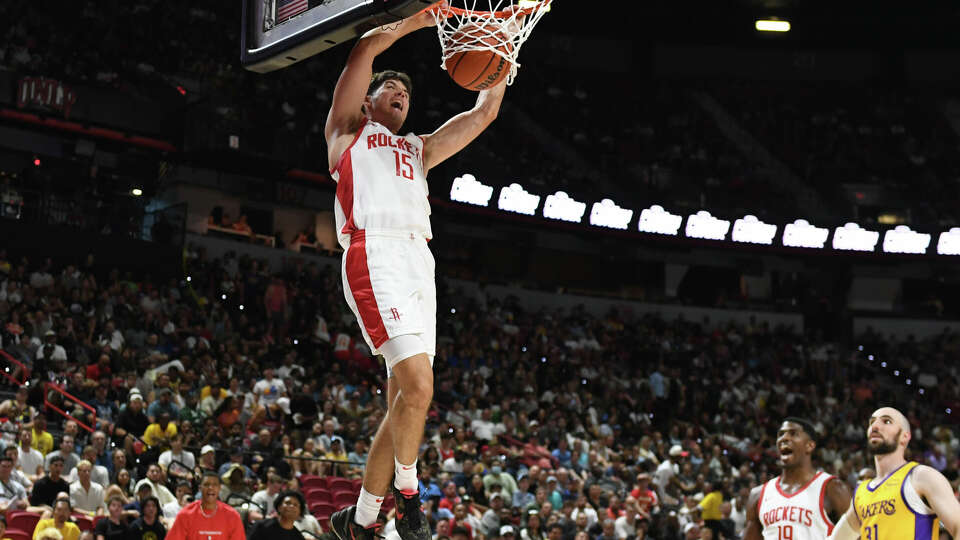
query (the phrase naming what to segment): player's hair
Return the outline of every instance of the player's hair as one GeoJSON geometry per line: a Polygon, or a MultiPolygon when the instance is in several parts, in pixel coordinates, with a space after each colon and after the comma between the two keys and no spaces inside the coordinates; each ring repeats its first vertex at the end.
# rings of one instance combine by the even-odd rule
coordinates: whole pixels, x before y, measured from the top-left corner
{"type": "Polygon", "coordinates": [[[817,443],[818,434],[816,430],[811,422],[805,419],[799,417],[795,417],[791,416],[791,417],[784,418],[783,422],[789,422],[794,423],[801,426],[810,439],[817,443]]]}
{"type": "Polygon", "coordinates": [[[404,84],[406,88],[408,96],[412,99],[412,93],[413,89],[411,77],[405,73],[392,70],[387,70],[375,73],[373,75],[366,95],[371,95],[383,85],[387,80],[397,80],[404,84]]]}

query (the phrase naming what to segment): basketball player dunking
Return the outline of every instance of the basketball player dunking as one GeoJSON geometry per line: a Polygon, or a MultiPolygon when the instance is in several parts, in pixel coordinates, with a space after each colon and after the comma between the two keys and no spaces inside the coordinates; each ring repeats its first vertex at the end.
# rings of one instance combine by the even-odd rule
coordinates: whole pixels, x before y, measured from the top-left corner
{"type": "Polygon", "coordinates": [[[855,491],[853,503],[837,525],[831,539],[844,540],[935,540],[939,538],[939,521],[954,539],[960,538],[960,505],[947,479],[936,470],[928,466],[906,461],[905,452],[911,437],[910,423],[901,412],[891,407],[883,407],[872,413],[867,428],[867,443],[869,452],[874,455],[876,477],[861,482],[855,491]]]}
{"type": "Polygon", "coordinates": [[[842,481],[822,471],[814,470],[811,459],[816,446],[814,429],[808,421],[790,416],[784,420],[777,434],[777,445],[782,474],[753,489],[748,497],[744,540],[823,540],[832,531],[834,522],[843,515],[850,503],[850,490],[842,481]]]}
{"type": "Polygon", "coordinates": [[[356,316],[365,340],[373,352],[383,356],[387,367],[388,411],[371,445],[358,502],[331,515],[331,529],[342,540],[360,540],[373,538],[381,504],[393,478],[393,492],[397,502],[397,530],[403,540],[431,540],[431,533],[420,505],[416,461],[433,392],[433,361],[436,338],[436,302],[434,260],[426,242],[432,237],[426,176],[429,170],[461,150],[481,133],[497,116],[506,87],[505,83],[479,93],[474,108],[455,116],[429,135],[398,134],[409,113],[412,90],[409,76],[395,71],[373,72],[373,60],[404,35],[436,24],[432,14],[423,11],[392,26],[373,29],[358,39],[338,80],[325,127],[329,167],[337,183],[335,213],[338,241],[344,250],[342,276],[346,301],[356,316]]]}

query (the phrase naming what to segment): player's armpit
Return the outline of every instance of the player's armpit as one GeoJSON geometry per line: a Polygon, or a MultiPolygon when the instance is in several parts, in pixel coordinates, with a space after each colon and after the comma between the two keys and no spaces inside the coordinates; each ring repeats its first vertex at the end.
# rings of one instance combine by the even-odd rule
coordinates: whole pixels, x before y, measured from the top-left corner
{"type": "Polygon", "coordinates": [[[743,536],[743,540],[762,540],[762,525],[759,519],[758,508],[763,487],[762,485],[753,488],[748,497],[746,504],[745,526],[743,536]]]}
{"type": "Polygon", "coordinates": [[[834,478],[826,484],[826,495],[824,509],[828,516],[834,523],[838,523],[840,518],[847,512],[852,500],[852,493],[848,485],[838,478],[834,478]]]}
{"type": "Polygon", "coordinates": [[[914,471],[913,485],[918,494],[922,496],[930,507],[937,515],[945,528],[954,539],[960,537],[960,505],[947,479],[939,472],[929,466],[921,465],[914,471]]]}

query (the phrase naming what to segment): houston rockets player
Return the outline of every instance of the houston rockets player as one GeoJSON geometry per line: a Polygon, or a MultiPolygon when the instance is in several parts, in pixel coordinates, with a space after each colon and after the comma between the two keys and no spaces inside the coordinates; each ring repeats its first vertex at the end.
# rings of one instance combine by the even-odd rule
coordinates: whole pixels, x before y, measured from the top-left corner
{"type": "Polygon", "coordinates": [[[906,461],[905,450],[911,438],[910,424],[902,412],[890,407],[884,407],[875,411],[870,417],[867,429],[868,450],[874,457],[877,477],[860,483],[855,492],[853,503],[837,525],[831,539],[844,540],[935,540],[939,538],[940,521],[953,538],[960,538],[960,505],[947,479],[936,470],[928,466],[906,461]]]}
{"type": "Polygon", "coordinates": [[[375,28],[362,36],[352,50],[336,86],[325,129],[330,171],[337,183],[335,212],[338,240],[344,250],[342,276],[346,301],[358,318],[363,335],[374,354],[382,354],[387,366],[388,411],[376,434],[370,451],[358,502],[331,515],[331,527],[340,540],[372,539],[382,501],[391,482],[397,503],[397,530],[403,540],[430,540],[431,534],[420,505],[416,464],[426,416],[433,394],[432,362],[435,354],[436,312],[434,259],[426,243],[432,236],[426,177],[428,171],[468,145],[496,118],[505,90],[505,83],[479,93],[474,108],[453,117],[429,135],[399,134],[410,109],[412,88],[408,75],[389,70],[373,74],[373,60],[405,34],[436,24],[431,13],[422,12],[389,27],[375,28]]]}
{"type": "Polygon", "coordinates": [[[780,476],[772,479],[752,490],[748,499],[744,540],[824,540],[832,530],[835,522],[843,515],[850,503],[850,490],[841,480],[821,471],[815,471],[810,460],[816,447],[815,431],[809,421],[789,416],[781,424],[776,440],[782,472],[780,476]]]}

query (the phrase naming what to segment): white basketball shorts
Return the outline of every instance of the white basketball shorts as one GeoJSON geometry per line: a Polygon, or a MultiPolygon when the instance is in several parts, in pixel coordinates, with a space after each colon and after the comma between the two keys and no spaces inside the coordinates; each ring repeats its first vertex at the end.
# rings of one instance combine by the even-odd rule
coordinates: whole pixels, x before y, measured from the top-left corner
{"type": "Polygon", "coordinates": [[[436,353],[436,309],[435,262],[424,237],[415,234],[392,231],[366,231],[353,232],[350,244],[343,257],[342,270],[345,300],[358,320],[364,339],[374,354],[381,354],[380,346],[389,339],[399,335],[414,334],[421,338],[426,348],[424,352],[432,358],[436,353]]]}

